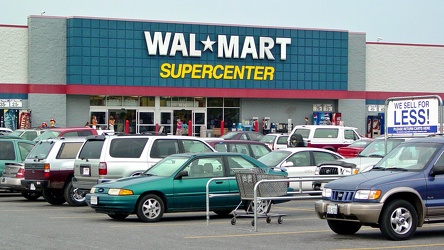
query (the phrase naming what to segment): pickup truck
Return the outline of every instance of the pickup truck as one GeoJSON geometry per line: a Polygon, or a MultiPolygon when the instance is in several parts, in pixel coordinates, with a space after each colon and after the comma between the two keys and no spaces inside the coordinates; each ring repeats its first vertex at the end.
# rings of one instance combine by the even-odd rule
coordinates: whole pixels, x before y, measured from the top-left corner
{"type": "Polygon", "coordinates": [[[390,152],[369,171],[345,177],[326,184],[322,191],[322,200],[315,202],[315,211],[319,218],[326,220],[331,230],[338,234],[345,235],[355,234],[363,226],[377,227],[385,237],[391,240],[406,240],[411,238],[416,231],[417,227],[421,227],[427,223],[444,222],[444,162],[444,136],[439,136],[414,139],[404,142],[390,152]]]}

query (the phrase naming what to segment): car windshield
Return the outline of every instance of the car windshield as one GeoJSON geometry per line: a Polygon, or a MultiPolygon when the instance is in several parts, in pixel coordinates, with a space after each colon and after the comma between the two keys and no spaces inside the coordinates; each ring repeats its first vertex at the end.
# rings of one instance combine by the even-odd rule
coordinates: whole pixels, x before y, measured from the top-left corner
{"type": "Polygon", "coordinates": [[[260,142],[267,143],[273,143],[276,137],[275,135],[265,135],[264,137],[260,139],[260,142]]]}
{"type": "Polygon", "coordinates": [[[235,132],[230,132],[226,134],[220,137],[220,138],[227,139],[232,139],[236,137],[237,133],[235,132]]]}
{"type": "Polygon", "coordinates": [[[438,143],[406,143],[400,145],[394,149],[385,157],[379,162],[376,165],[373,169],[376,170],[388,170],[411,171],[417,171],[423,169],[425,166],[442,145],[438,143]]]}
{"type": "MultiPolygon", "coordinates": [[[[381,158],[385,156],[385,140],[383,139],[377,139],[372,142],[362,151],[358,154],[358,157],[379,157],[381,158]]],[[[405,141],[405,139],[399,138],[388,138],[387,141],[387,151],[390,152],[390,151],[401,143],[405,141]]]]}
{"type": "Polygon", "coordinates": [[[349,145],[348,147],[359,148],[365,148],[371,141],[362,140],[358,140],[354,142],[349,145]]]}
{"type": "Polygon", "coordinates": [[[172,175],[173,174],[186,163],[189,159],[188,157],[180,156],[170,156],[165,158],[156,164],[151,168],[144,172],[144,175],[150,175],[167,177],[172,175]]]}
{"type": "Polygon", "coordinates": [[[61,132],[56,131],[48,130],[44,132],[35,138],[33,141],[38,141],[51,138],[57,138],[60,133],[61,132]]]}
{"type": "Polygon", "coordinates": [[[273,151],[259,158],[258,160],[263,163],[269,167],[275,167],[287,157],[292,153],[290,151],[282,150],[275,150],[277,151],[273,151]]]}

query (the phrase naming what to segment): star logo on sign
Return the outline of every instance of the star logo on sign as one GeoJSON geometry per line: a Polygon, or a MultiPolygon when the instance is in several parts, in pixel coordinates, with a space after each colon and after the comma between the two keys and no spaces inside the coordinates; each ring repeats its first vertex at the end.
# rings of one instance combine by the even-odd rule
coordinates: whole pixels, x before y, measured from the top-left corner
{"type": "Polygon", "coordinates": [[[207,38],[205,41],[201,41],[205,46],[203,50],[204,51],[206,51],[208,48],[212,53],[213,51],[213,47],[212,47],[215,42],[216,41],[211,41],[211,40],[208,35],[207,38]]]}

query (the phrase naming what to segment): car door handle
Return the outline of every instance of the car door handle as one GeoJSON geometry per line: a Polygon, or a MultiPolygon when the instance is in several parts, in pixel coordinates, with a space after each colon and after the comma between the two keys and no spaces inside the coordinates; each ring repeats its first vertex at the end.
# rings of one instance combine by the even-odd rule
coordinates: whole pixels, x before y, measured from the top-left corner
{"type": "Polygon", "coordinates": [[[223,184],[225,182],[223,181],[215,181],[216,184],[223,184]]]}

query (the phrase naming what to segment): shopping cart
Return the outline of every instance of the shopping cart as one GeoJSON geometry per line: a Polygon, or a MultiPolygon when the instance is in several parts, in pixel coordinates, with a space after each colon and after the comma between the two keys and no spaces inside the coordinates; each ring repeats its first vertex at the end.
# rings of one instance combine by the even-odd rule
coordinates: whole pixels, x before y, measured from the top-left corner
{"type": "MultiPolygon", "coordinates": [[[[272,217],[278,217],[277,223],[281,224],[283,220],[282,218],[286,214],[270,213],[272,200],[260,200],[254,201],[254,188],[256,183],[264,179],[289,179],[285,176],[281,175],[266,174],[263,170],[256,168],[254,169],[231,169],[235,172],[236,180],[238,185],[241,201],[237,207],[233,211],[233,217],[231,221],[231,225],[236,225],[236,217],[254,217],[254,209],[256,209],[258,218],[266,218],[266,222],[270,223],[272,217]],[[242,204],[245,211],[238,211],[242,204]]],[[[257,191],[257,197],[277,197],[286,195],[287,191],[287,182],[266,182],[259,184],[257,191]]],[[[254,227],[254,218],[251,223],[254,227]]]]}

